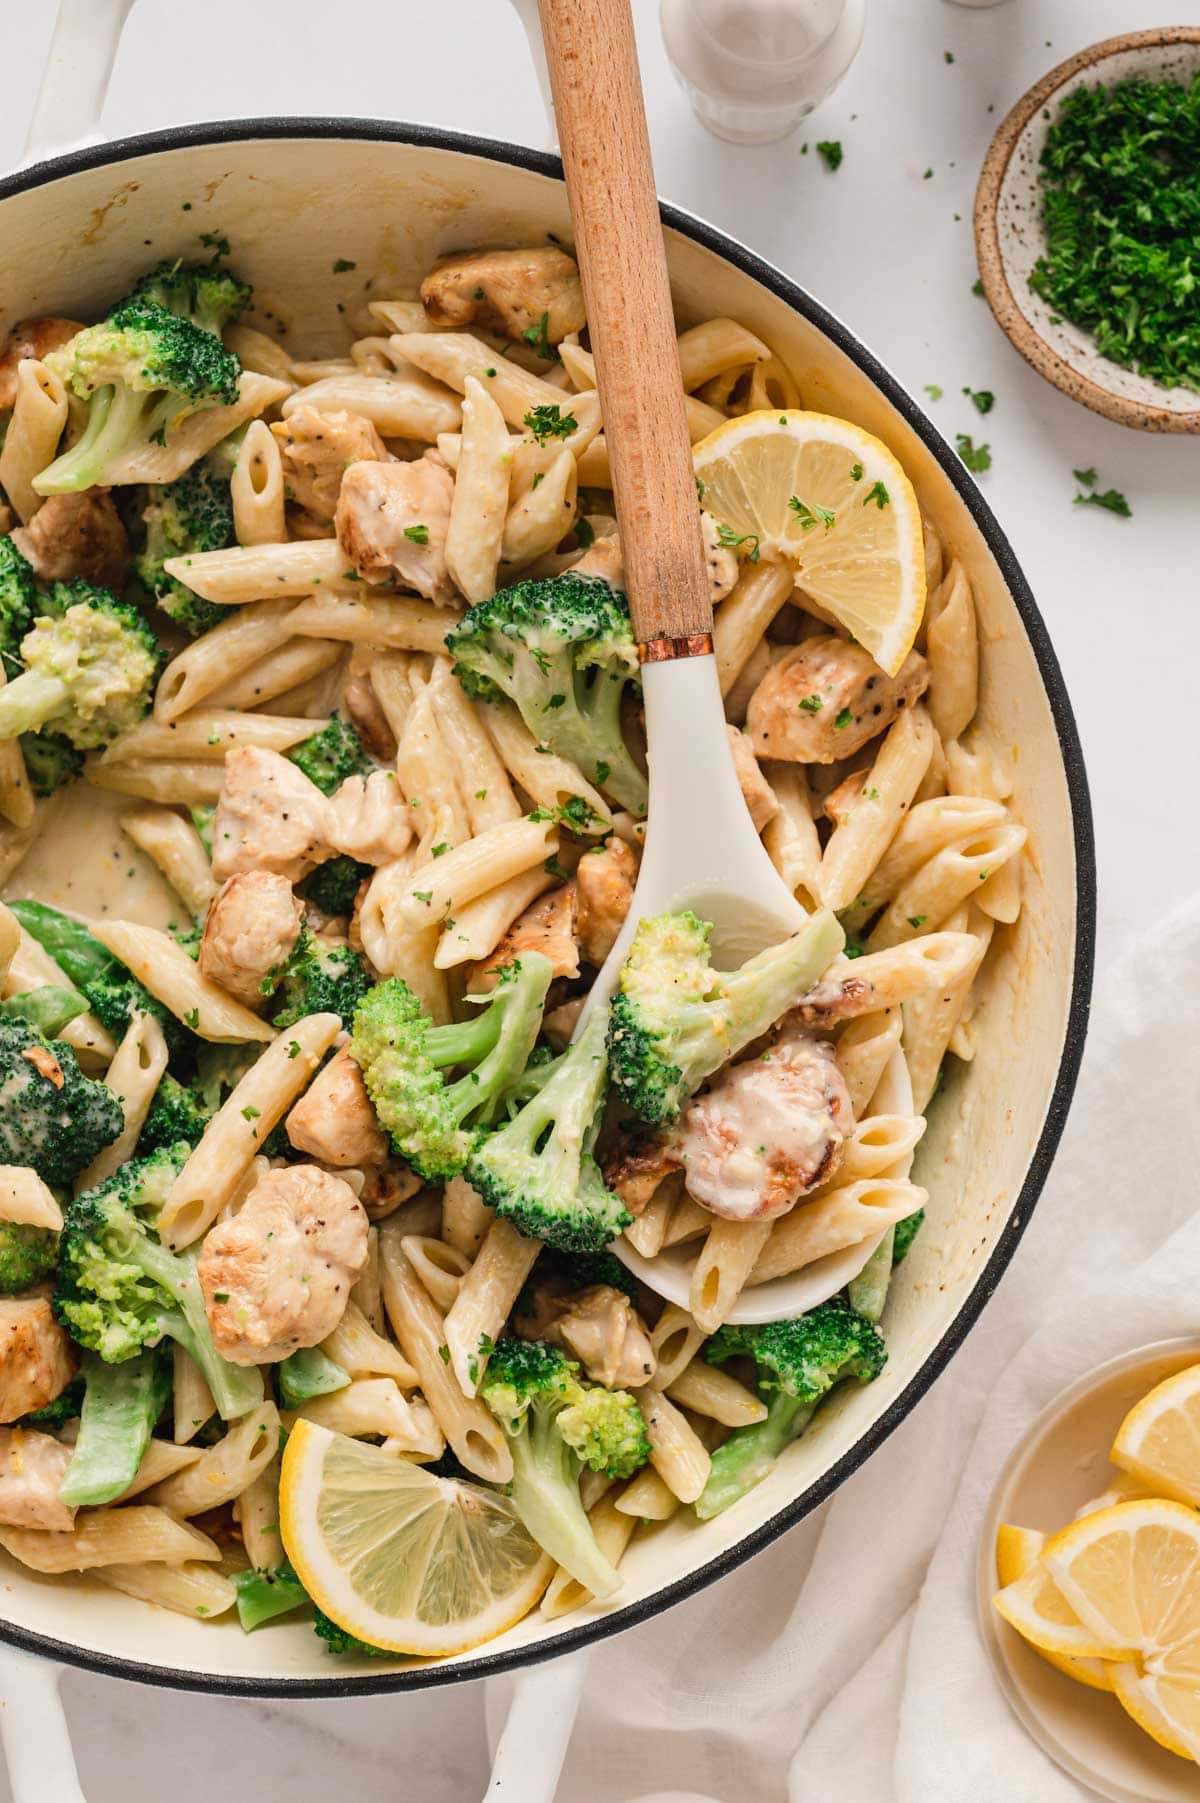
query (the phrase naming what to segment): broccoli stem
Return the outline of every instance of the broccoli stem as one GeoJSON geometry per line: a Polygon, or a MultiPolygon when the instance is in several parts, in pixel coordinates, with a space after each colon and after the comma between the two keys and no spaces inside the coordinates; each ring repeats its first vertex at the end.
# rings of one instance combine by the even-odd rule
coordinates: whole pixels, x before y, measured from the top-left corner
{"type": "Polygon", "coordinates": [[[106,1505],[122,1494],[133,1481],[146,1450],[154,1426],[165,1407],[170,1388],[168,1363],[157,1348],[117,1365],[108,1365],[94,1353],[83,1354],[83,1369],[86,1383],[78,1438],[58,1494],[61,1501],[73,1507],[106,1505]]]}
{"type": "Polygon", "coordinates": [[[186,1350],[203,1373],[222,1421],[235,1420],[248,1413],[263,1400],[264,1390],[261,1372],[255,1366],[241,1367],[230,1364],[216,1352],[201,1303],[199,1325],[191,1316],[191,1311],[165,1311],[160,1318],[163,1335],[175,1341],[186,1350]]]}
{"type": "Polygon", "coordinates": [[[514,1469],[510,1498],[522,1522],[539,1545],[594,1596],[602,1599],[614,1593],[621,1583],[616,1571],[600,1550],[579,1497],[580,1460],[563,1441],[554,1424],[555,1409],[540,1407],[535,1401],[529,1409],[525,1426],[509,1441],[514,1469]]]}
{"type": "Polygon", "coordinates": [[[64,712],[69,703],[69,689],[64,681],[35,670],[26,670],[0,691],[0,740],[11,740],[26,732],[35,731],[64,712]]]}
{"type": "Polygon", "coordinates": [[[56,985],[46,985],[37,990],[19,992],[0,1002],[0,1018],[17,1018],[25,1021],[47,1038],[57,1038],[69,1022],[88,1010],[88,999],[75,989],[56,985]]]}
{"type": "Polygon", "coordinates": [[[873,1324],[877,1324],[881,1319],[890,1285],[895,1238],[895,1226],[888,1228],[879,1244],[858,1274],[849,1284],[847,1294],[851,1306],[873,1324]]]}
{"type": "Polygon", "coordinates": [[[280,1397],[286,1408],[296,1409],[316,1396],[337,1392],[351,1383],[350,1375],[317,1346],[296,1350],[277,1366],[280,1397]]]}
{"type": "Polygon", "coordinates": [[[308,1593],[287,1563],[276,1569],[266,1571],[251,1569],[234,1573],[232,1579],[237,1594],[236,1606],[241,1628],[248,1633],[273,1619],[293,1611],[309,1602],[308,1593]]]}
{"type": "Polygon", "coordinates": [[[162,411],[162,400],[152,409],[147,407],[153,396],[121,385],[100,388],[90,400],[87,424],[79,440],[34,479],[34,488],[43,496],[87,489],[101,481],[108,465],[136,439],[149,440],[156,427],[158,414],[162,411]]]}
{"type": "Polygon", "coordinates": [[[801,1434],[814,1414],[816,1405],[793,1397],[782,1391],[775,1391],[769,1399],[767,1417],[760,1422],[735,1430],[713,1454],[709,1475],[704,1490],[694,1505],[696,1514],[700,1520],[708,1520],[723,1512],[767,1477],[782,1451],[801,1434]]]}

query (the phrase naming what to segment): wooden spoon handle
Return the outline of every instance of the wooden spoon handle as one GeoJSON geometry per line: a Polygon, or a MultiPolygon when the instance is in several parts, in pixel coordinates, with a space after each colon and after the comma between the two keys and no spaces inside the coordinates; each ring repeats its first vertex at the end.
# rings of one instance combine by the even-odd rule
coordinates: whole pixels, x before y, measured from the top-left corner
{"type": "Polygon", "coordinates": [[[600,393],[634,631],[643,646],[711,634],[712,614],[664,247],[629,0],[539,0],[552,91],[600,393]]]}

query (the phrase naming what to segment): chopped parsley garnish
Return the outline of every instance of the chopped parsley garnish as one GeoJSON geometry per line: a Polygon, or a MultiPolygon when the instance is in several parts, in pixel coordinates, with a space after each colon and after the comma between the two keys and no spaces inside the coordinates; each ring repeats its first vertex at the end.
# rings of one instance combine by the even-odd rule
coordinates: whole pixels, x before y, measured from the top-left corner
{"type": "Polygon", "coordinates": [[[559,709],[565,704],[566,698],[565,693],[560,693],[550,696],[544,705],[543,711],[551,711],[559,709]]]}
{"type": "Polygon", "coordinates": [[[995,403],[995,397],[993,391],[981,390],[976,391],[964,386],[963,393],[968,396],[979,413],[985,415],[991,411],[995,403]]]}
{"type": "Polygon", "coordinates": [[[552,855],[544,861],[543,869],[546,873],[559,880],[565,882],[570,881],[570,874],[563,866],[556,856],[552,855]]]}
{"type": "Polygon", "coordinates": [[[908,917],[908,923],[914,930],[919,928],[924,924],[927,917],[924,914],[908,917]]]}
{"type": "Polygon", "coordinates": [[[437,1349],[438,1355],[444,1364],[449,1365],[451,1358],[449,1347],[445,1344],[440,1344],[437,1349]]]}
{"type": "Polygon", "coordinates": [[[608,763],[602,760],[598,760],[595,766],[595,781],[602,787],[607,780],[610,773],[610,767],[608,763]]]}
{"type": "Polygon", "coordinates": [[[849,959],[855,959],[864,955],[867,949],[864,941],[859,936],[847,933],[842,955],[849,959]]]}
{"type": "Polygon", "coordinates": [[[800,700],[798,704],[799,709],[808,713],[813,714],[821,710],[824,704],[822,698],[814,693],[800,700]]]}
{"type": "Polygon", "coordinates": [[[1061,316],[1092,335],[1099,353],[1160,383],[1200,389],[1200,309],[1197,305],[1197,232],[1200,219],[1200,73],[1187,82],[1133,79],[1110,86],[1082,86],[1066,98],[1048,132],[1042,156],[1044,251],[1030,277],[1030,286],[1061,316]]]}
{"type": "Polygon", "coordinates": [[[992,464],[990,446],[984,442],[976,447],[970,434],[958,433],[956,437],[956,448],[961,459],[967,468],[976,473],[988,470],[992,464]]]}
{"type": "Polygon", "coordinates": [[[836,520],[836,513],[815,503],[806,503],[793,493],[789,500],[788,506],[798,517],[802,530],[807,531],[811,530],[819,524],[823,524],[826,531],[832,528],[836,520]]]}
{"type": "Polygon", "coordinates": [[[293,1039],[288,1043],[287,1055],[289,1060],[293,1060],[301,1053],[301,1047],[299,1042],[293,1039]]]}
{"type": "Polygon", "coordinates": [[[1074,498],[1074,505],[1094,505],[1124,518],[1132,518],[1132,510],[1124,494],[1112,487],[1104,491],[1094,491],[1077,494],[1074,498]]]}
{"type": "Polygon", "coordinates": [[[862,504],[865,508],[873,502],[881,510],[890,504],[890,496],[886,487],[881,480],[877,480],[872,486],[865,496],[862,504]]]}
{"type": "Polygon", "coordinates": [[[863,466],[859,463],[854,463],[851,467],[850,475],[852,481],[857,482],[861,480],[863,475],[863,466]]]}
{"type": "Polygon", "coordinates": [[[841,165],[844,155],[843,147],[840,141],[834,140],[817,141],[816,146],[817,151],[830,171],[836,171],[841,165]]]}
{"type": "Polygon", "coordinates": [[[524,415],[524,423],[539,445],[544,445],[550,439],[570,436],[579,426],[575,416],[569,412],[564,415],[559,404],[548,404],[536,407],[524,415]]]}
{"type": "Polygon", "coordinates": [[[1089,468],[1073,470],[1073,474],[1082,487],[1093,488],[1098,480],[1098,473],[1094,466],[1089,468]]]}
{"type": "Polygon", "coordinates": [[[922,179],[926,181],[932,179],[934,172],[931,166],[924,171],[922,179]]]}
{"type": "Polygon", "coordinates": [[[947,50],[944,53],[944,62],[949,65],[955,63],[955,56],[951,51],[947,50]]]}
{"type": "Polygon", "coordinates": [[[750,548],[747,554],[750,563],[758,564],[760,552],[760,541],[758,535],[752,534],[737,535],[732,527],[723,523],[717,523],[717,542],[721,547],[735,550],[742,545],[748,543],[750,548]]]}
{"type": "Polygon", "coordinates": [[[241,1111],[244,1119],[248,1121],[252,1121],[260,1117],[262,1111],[253,1105],[245,1105],[241,1111]]]}
{"type": "Polygon", "coordinates": [[[545,471],[538,471],[534,473],[531,484],[531,491],[536,489],[545,478],[545,471]]]}
{"type": "Polygon", "coordinates": [[[351,272],[355,270],[357,266],[356,262],[342,258],[337,258],[332,265],[332,273],[339,274],[351,272]]]}
{"type": "Polygon", "coordinates": [[[522,334],[523,339],[543,360],[550,361],[557,359],[557,350],[548,340],[549,311],[542,314],[540,319],[536,325],[526,328],[522,334]]]}
{"type": "Polygon", "coordinates": [[[214,258],[226,257],[230,255],[231,247],[228,238],[222,234],[209,232],[199,234],[201,244],[212,250],[214,258]]]}
{"type": "Polygon", "coordinates": [[[432,903],[432,891],[413,891],[414,898],[428,907],[432,903]]]}
{"type": "Polygon", "coordinates": [[[184,1013],[183,1018],[184,1024],[189,1027],[192,1031],[197,1031],[199,1024],[199,1007],[190,1010],[184,1013]]]}
{"type": "Polygon", "coordinates": [[[851,724],[854,717],[852,711],[849,707],[845,707],[836,715],[834,723],[835,729],[840,730],[851,724]]]}
{"type": "Polygon", "coordinates": [[[976,297],[984,297],[984,289],[982,279],[977,277],[973,283],[971,291],[976,297]]]}
{"type": "Polygon", "coordinates": [[[578,544],[586,550],[593,545],[595,538],[595,531],[588,519],[581,517],[575,524],[575,536],[578,544]]]}
{"type": "Polygon", "coordinates": [[[429,543],[429,529],[427,525],[418,523],[404,528],[403,536],[408,540],[414,543],[423,545],[429,543]]]}
{"type": "Polygon", "coordinates": [[[942,398],[944,391],[940,385],[934,384],[926,384],[923,391],[930,396],[931,400],[936,401],[942,398]]]}
{"type": "Polygon", "coordinates": [[[431,847],[431,857],[435,859],[445,855],[450,849],[448,842],[443,841],[431,847]]]}

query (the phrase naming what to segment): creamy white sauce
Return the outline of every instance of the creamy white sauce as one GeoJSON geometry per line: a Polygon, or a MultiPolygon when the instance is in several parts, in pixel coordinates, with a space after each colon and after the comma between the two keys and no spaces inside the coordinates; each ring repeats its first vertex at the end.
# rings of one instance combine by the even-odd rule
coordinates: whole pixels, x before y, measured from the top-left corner
{"type": "Polygon", "coordinates": [[[55,799],[48,823],[4,887],[6,899],[36,899],[67,912],[91,918],[108,917],[130,919],[159,928],[190,925],[189,912],[146,855],[119,830],[119,816],[130,808],[145,804],[95,788],[81,781],[72,785],[55,799]]]}

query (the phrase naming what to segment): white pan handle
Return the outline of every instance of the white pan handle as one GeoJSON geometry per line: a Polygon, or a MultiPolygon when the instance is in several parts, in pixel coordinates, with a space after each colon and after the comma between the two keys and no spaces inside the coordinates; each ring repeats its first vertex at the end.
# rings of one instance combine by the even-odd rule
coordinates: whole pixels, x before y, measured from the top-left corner
{"type": "Polygon", "coordinates": [[[491,1780],[482,1803],[553,1803],[575,1722],[587,1669],[587,1654],[579,1653],[533,1667],[517,1676],[509,1711],[496,1748],[491,1780]]]}
{"type": "Polygon", "coordinates": [[[50,1662],[31,1657],[0,1646],[0,1733],[13,1803],[87,1803],[79,1782],[67,1719],[58,1688],[64,1668],[50,1662]]]}
{"type": "MultiPolygon", "coordinates": [[[[57,19],[22,158],[22,167],[104,140],[100,122],[112,72],[124,27],[135,0],[59,0],[57,19]]],[[[550,143],[555,143],[548,77],[535,0],[511,0],[528,36],[534,67],[550,127],[550,143]]]]}

